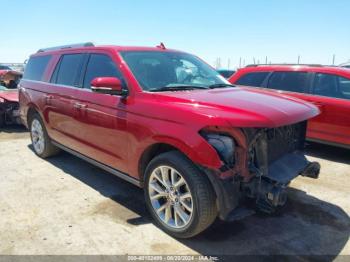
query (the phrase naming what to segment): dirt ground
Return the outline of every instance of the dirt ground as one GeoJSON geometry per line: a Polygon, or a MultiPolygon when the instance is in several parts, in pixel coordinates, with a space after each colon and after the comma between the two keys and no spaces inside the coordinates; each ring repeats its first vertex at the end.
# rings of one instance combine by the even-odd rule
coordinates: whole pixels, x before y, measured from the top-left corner
{"type": "Polygon", "coordinates": [[[340,255],[350,255],[349,235],[350,231],[350,150],[341,149],[317,144],[310,144],[307,149],[309,159],[320,161],[322,168],[320,179],[298,178],[291,184],[288,204],[281,213],[272,216],[262,215],[255,215],[240,221],[229,223],[218,222],[203,234],[188,240],[177,240],[164,233],[153,224],[145,208],[142,190],[107,173],[67,153],[45,160],[36,157],[31,149],[28,132],[20,128],[0,130],[0,255],[43,254],[69,255],[74,254],[142,254],[160,254],[247,255],[272,254],[295,255],[329,255],[329,261],[340,255]]]}

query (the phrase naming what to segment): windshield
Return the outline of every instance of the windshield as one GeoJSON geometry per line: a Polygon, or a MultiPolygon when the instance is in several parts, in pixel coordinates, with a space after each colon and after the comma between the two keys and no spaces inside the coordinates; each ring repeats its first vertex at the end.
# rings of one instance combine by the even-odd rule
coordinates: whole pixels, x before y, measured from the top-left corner
{"type": "Polygon", "coordinates": [[[214,85],[229,85],[230,83],[211,67],[198,58],[192,55],[178,52],[156,51],[126,51],[121,53],[121,55],[144,90],[149,91],[160,91],[165,89],[163,88],[178,87],[177,91],[182,87],[187,90],[190,87],[194,88],[198,87],[203,88],[209,88],[214,85]]]}

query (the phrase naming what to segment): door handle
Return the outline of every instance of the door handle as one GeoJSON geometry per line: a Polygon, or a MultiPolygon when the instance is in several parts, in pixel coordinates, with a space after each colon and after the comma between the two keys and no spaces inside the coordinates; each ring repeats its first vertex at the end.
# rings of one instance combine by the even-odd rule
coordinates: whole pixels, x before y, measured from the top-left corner
{"type": "Polygon", "coordinates": [[[53,99],[53,95],[46,95],[44,96],[45,102],[46,104],[50,104],[51,100],[53,99]]]}
{"type": "Polygon", "coordinates": [[[74,103],[73,106],[74,108],[80,110],[88,108],[87,107],[87,105],[86,104],[78,103],[74,103]]]}

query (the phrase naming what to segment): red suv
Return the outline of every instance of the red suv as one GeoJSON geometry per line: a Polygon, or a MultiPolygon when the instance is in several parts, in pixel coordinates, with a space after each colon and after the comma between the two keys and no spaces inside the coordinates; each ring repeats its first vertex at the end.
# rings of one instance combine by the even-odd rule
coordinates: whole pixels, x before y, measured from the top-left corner
{"type": "Polygon", "coordinates": [[[310,120],[308,125],[307,136],[309,140],[343,147],[350,148],[350,69],[338,67],[314,65],[252,65],[245,68],[241,69],[228,80],[234,84],[255,87],[273,90],[278,93],[289,95],[311,102],[318,106],[321,111],[320,115],[310,120]]]}
{"type": "Polygon", "coordinates": [[[291,180],[300,175],[317,178],[320,164],[307,161],[302,151],[304,143],[307,119],[319,114],[317,107],[296,99],[272,95],[262,91],[248,90],[233,87],[211,67],[195,56],[183,52],[167,49],[162,45],[156,48],[107,46],[95,46],[88,44],[42,49],[30,57],[20,87],[20,112],[23,122],[29,127],[34,151],[40,157],[44,158],[54,155],[63,149],[99,167],[144,189],[146,204],[152,216],[162,229],[176,237],[191,237],[206,229],[218,216],[225,220],[234,220],[253,213],[241,205],[245,198],[253,199],[259,209],[270,213],[286,202],[285,189],[291,180]]]}

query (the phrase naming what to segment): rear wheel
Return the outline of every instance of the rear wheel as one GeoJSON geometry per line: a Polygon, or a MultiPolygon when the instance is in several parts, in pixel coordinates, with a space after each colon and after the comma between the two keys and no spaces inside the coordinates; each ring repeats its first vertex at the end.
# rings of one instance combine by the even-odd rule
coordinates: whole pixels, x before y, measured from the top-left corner
{"type": "Polygon", "coordinates": [[[160,227],[169,234],[179,238],[187,238],[198,234],[211,225],[217,216],[217,211],[215,203],[215,194],[207,177],[199,171],[193,163],[180,153],[176,151],[172,151],[158,156],[151,161],[146,170],[145,185],[145,196],[147,206],[152,216],[160,227]]]}
{"type": "Polygon", "coordinates": [[[50,139],[48,135],[44,124],[40,116],[36,112],[30,119],[30,126],[29,124],[31,139],[34,151],[37,155],[43,158],[46,158],[55,155],[60,151],[57,147],[52,144],[50,139]]]}

